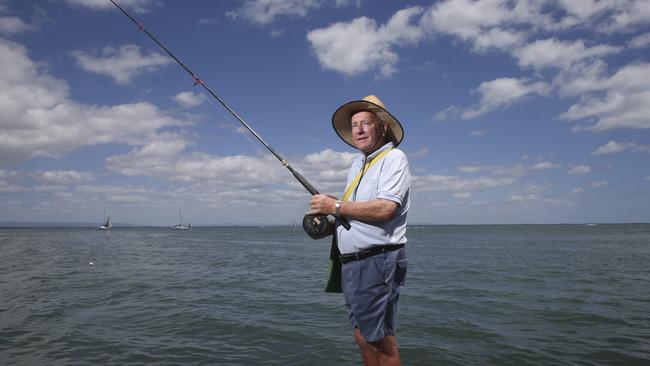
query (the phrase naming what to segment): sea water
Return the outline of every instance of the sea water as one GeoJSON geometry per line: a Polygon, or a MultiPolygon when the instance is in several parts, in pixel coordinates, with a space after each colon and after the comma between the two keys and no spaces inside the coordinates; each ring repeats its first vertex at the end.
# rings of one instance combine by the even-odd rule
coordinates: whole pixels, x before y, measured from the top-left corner
{"type": "MultiPolygon", "coordinates": [[[[341,295],[323,293],[330,242],[310,240],[301,230],[288,227],[198,227],[188,231],[172,231],[166,228],[116,228],[109,233],[90,229],[0,229],[0,365],[357,365],[362,364],[343,307],[341,295]]],[[[596,225],[409,226],[407,249],[409,264],[407,279],[399,304],[397,337],[404,365],[650,365],[650,224],[596,225]]]]}

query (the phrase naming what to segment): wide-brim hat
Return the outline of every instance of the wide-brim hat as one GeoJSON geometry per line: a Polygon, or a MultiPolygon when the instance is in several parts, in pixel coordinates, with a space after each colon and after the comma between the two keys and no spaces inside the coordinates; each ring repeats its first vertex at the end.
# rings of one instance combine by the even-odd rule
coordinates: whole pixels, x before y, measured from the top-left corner
{"type": "Polygon", "coordinates": [[[393,142],[395,146],[399,145],[403,139],[404,133],[403,129],[399,121],[385,109],[384,103],[375,95],[369,95],[360,100],[352,101],[344,104],[336,110],[332,117],[332,124],[334,129],[342,140],[351,146],[356,148],[352,137],[351,120],[352,115],[362,111],[368,111],[373,113],[380,119],[387,124],[387,137],[393,142]]]}

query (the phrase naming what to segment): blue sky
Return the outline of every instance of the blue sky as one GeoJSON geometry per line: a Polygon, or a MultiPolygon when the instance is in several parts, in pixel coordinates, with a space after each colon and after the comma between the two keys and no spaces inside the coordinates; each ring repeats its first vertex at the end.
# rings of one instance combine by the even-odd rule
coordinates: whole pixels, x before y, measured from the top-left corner
{"type": "MultiPolygon", "coordinates": [[[[201,1],[124,0],[119,2],[182,60],[321,192],[341,195],[348,166],[357,153],[337,138],[331,127],[330,116],[341,103],[376,93],[406,129],[402,148],[409,157],[413,179],[410,224],[426,224],[609,222],[650,222],[650,3],[646,0],[455,0],[410,2],[289,0],[201,1]]],[[[192,80],[107,0],[0,1],[0,221],[102,222],[104,210],[118,223],[169,225],[177,223],[179,208],[194,225],[249,224],[290,224],[301,220],[310,197],[285,168],[213,100],[192,84],[192,80]]]]}

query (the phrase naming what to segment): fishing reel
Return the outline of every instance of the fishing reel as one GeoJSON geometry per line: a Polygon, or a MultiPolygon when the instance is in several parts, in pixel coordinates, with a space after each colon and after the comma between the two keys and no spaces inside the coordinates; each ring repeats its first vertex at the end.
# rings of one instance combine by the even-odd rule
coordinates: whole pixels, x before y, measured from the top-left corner
{"type": "Polygon", "coordinates": [[[313,239],[317,240],[333,234],[335,227],[335,219],[332,215],[312,214],[306,214],[303,218],[302,226],[304,231],[313,239]]]}

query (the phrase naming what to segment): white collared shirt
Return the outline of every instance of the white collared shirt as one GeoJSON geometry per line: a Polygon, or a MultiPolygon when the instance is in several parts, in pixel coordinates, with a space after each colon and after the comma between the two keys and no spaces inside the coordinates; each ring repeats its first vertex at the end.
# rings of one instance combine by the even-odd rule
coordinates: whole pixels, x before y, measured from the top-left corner
{"type": "MultiPolygon", "coordinates": [[[[409,197],[411,182],[411,177],[407,157],[401,150],[395,148],[367,170],[359,182],[357,187],[350,196],[349,201],[366,201],[378,198],[390,200],[399,204],[399,208],[393,219],[385,222],[367,222],[350,219],[351,229],[347,231],[342,225],[337,225],[338,245],[339,249],[342,254],[354,253],[375,246],[406,243],[406,218],[410,203],[409,197]]],[[[393,148],[393,143],[389,142],[367,157],[360,155],[353,163],[348,174],[346,189],[364,166],[365,162],[387,149],[393,148]]]]}

